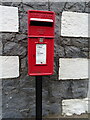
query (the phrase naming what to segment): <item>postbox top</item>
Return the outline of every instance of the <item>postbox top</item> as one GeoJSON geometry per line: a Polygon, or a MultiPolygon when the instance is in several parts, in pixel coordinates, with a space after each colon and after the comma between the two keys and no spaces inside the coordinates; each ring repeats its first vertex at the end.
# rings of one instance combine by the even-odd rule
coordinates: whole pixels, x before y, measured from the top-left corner
{"type": "Polygon", "coordinates": [[[40,19],[38,19],[38,21],[40,20],[40,21],[42,21],[42,19],[45,19],[45,20],[43,20],[43,21],[47,21],[47,22],[54,22],[51,20],[54,19],[55,12],[52,11],[28,10],[28,14],[30,14],[30,18],[33,18],[31,20],[37,21],[37,19],[35,19],[35,18],[40,18],[40,19]],[[46,20],[47,18],[48,20],[46,20]],[[34,19],[33,19],[34,18],[34,19]],[[41,19],[41,20],[40,19],[41,19]]]}
{"type": "Polygon", "coordinates": [[[42,13],[56,13],[53,11],[45,11],[41,10],[43,11],[39,10],[28,10],[28,12],[34,12],[39,13],[37,12],[42,13]]]}
{"type": "Polygon", "coordinates": [[[28,36],[30,37],[34,36],[35,38],[36,36],[40,37],[44,36],[43,37],[47,36],[52,38],[53,36],[54,38],[54,34],[55,20],[55,12],[51,11],[47,11],[33,10],[28,10],[28,36]]]}

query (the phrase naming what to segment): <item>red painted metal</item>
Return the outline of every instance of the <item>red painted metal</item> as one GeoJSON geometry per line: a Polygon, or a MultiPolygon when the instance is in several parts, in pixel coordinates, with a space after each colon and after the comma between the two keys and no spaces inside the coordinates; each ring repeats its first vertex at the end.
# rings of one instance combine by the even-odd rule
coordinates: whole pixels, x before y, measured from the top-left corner
{"type": "MultiPolygon", "coordinates": [[[[55,13],[51,11],[43,11],[33,10],[29,10],[28,13],[28,74],[32,76],[43,75],[51,75],[53,74],[54,54],[54,34],[55,18],[55,13]],[[42,64],[37,64],[36,61],[36,46],[37,44],[41,45],[45,45],[46,47],[46,63],[42,64]]],[[[41,52],[40,54],[42,54],[41,52]]]]}

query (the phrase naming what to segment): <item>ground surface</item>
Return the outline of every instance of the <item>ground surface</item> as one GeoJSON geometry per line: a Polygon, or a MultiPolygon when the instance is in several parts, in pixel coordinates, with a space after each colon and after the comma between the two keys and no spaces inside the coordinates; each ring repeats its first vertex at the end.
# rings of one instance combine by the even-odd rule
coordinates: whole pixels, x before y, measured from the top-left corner
{"type": "MultiPolygon", "coordinates": [[[[90,120],[90,114],[84,114],[80,115],[67,116],[57,115],[59,116],[55,115],[57,116],[53,115],[50,115],[42,119],[43,120],[90,120]]],[[[34,117],[33,119],[29,119],[32,120],[36,120],[34,117]]]]}
{"type": "Polygon", "coordinates": [[[72,119],[73,120],[73,118],[79,119],[80,117],[80,120],[90,120],[90,114],[81,114],[83,115],[79,115],[67,116],[63,116],[59,115],[57,116],[53,115],[55,116],[51,115],[50,114],[47,118],[43,118],[46,120],[50,119],[50,120],[54,119],[52,120],[56,119],[55,120],[65,119],[69,120],[70,117],[70,120],[72,119]]]}

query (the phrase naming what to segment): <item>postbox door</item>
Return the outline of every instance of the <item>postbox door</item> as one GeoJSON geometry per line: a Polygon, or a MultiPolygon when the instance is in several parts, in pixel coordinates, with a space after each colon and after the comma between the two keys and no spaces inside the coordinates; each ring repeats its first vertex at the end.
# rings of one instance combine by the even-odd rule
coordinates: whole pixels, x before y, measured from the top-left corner
{"type": "Polygon", "coordinates": [[[39,41],[42,39],[40,38],[28,38],[28,53],[29,59],[28,57],[29,69],[29,75],[49,75],[53,73],[53,62],[54,52],[53,39],[47,38],[43,38],[43,41],[39,41]]]}

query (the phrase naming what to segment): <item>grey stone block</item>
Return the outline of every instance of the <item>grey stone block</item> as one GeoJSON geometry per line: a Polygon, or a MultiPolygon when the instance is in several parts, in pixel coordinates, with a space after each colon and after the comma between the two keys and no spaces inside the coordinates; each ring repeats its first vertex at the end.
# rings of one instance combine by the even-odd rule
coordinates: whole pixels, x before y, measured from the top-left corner
{"type": "Polygon", "coordinates": [[[82,53],[84,52],[81,52],[80,48],[79,48],[72,46],[66,46],[65,49],[66,57],[70,58],[69,57],[73,58],[71,57],[75,58],[82,57],[82,58],[86,58],[85,54],[82,53]]]}
{"type": "Polygon", "coordinates": [[[17,43],[13,42],[7,42],[4,46],[4,50],[3,54],[6,55],[17,55],[21,56],[22,59],[25,55],[26,55],[27,51],[25,47],[17,43]]]}
{"type": "Polygon", "coordinates": [[[52,103],[50,106],[50,114],[52,114],[59,115],[61,112],[61,105],[58,103],[52,103]]]}
{"type": "Polygon", "coordinates": [[[2,117],[8,119],[9,118],[13,118],[11,119],[16,118],[22,118],[23,117],[21,113],[17,111],[13,110],[9,110],[8,112],[8,109],[6,113],[5,111],[2,115],[2,117]]]}
{"type": "Polygon", "coordinates": [[[67,2],[67,3],[64,9],[64,10],[68,11],[67,10],[75,12],[85,12],[85,2],[67,2]]]}

